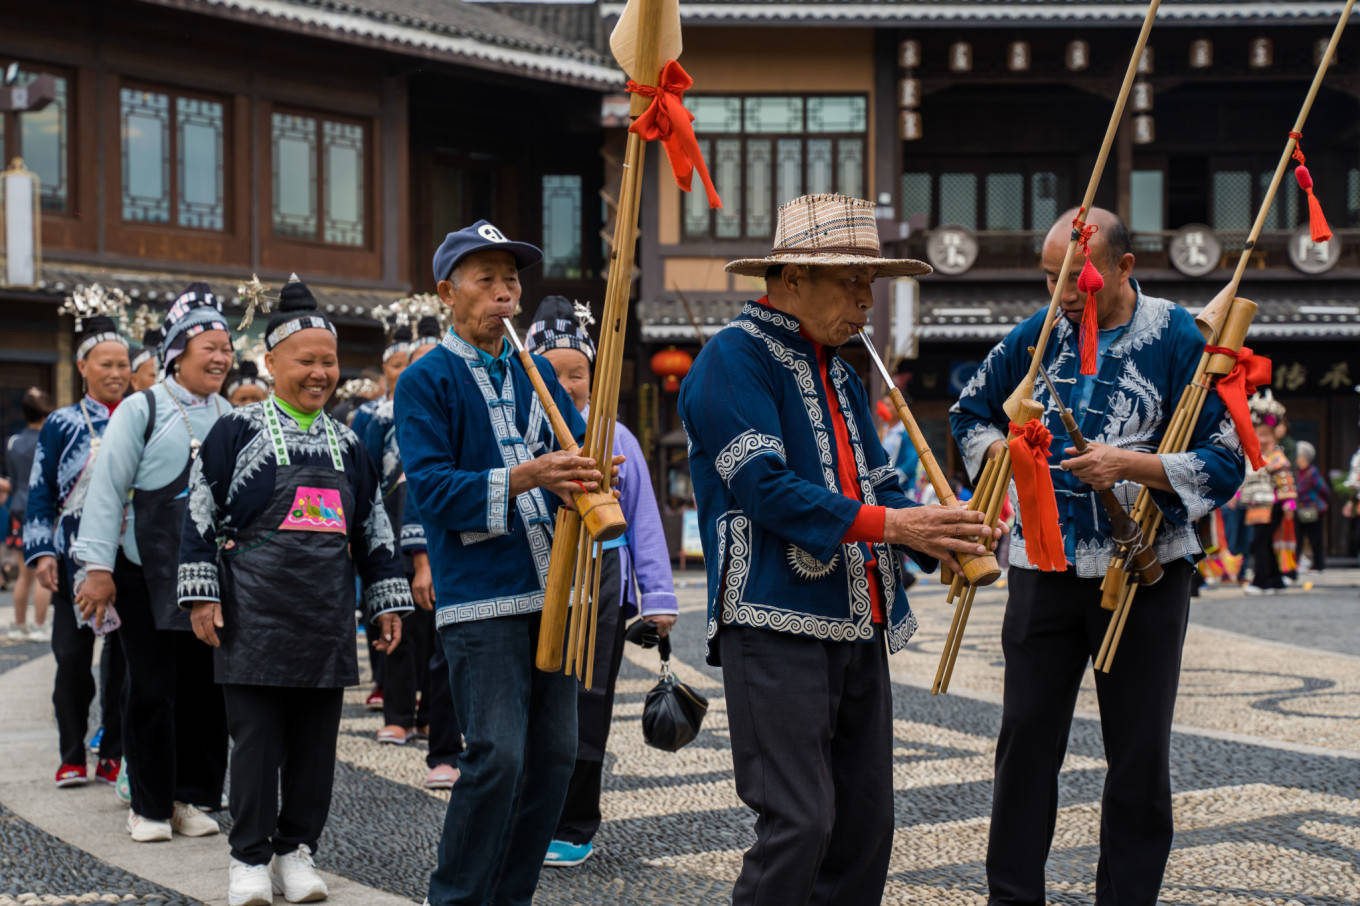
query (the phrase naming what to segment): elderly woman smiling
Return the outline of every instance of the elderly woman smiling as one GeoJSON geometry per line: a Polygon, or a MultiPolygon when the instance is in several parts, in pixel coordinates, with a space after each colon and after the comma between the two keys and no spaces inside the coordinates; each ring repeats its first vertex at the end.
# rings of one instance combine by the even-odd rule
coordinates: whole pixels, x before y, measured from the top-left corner
{"type": "Polygon", "coordinates": [[[227,898],[231,906],[266,906],[276,890],[292,903],[324,899],[328,890],[312,864],[331,798],[343,688],[358,682],[353,609],[354,570],[364,579],[367,619],[380,631],[379,649],[390,650],[400,642],[401,615],[413,609],[393,531],[378,492],[376,471],[354,433],[321,411],[339,380],[336,334],[305,285],[295,279],[286,285],[266,331],[267,366],[275,379],[274,395],[223,416],[208,436],[191,479],[189,510],[183,522],[179,564],[179,605],[192,613],[194,634],[214,649],[214,675],[224,689],[229,727],[235,743],[231,765],[230,806],[233,821],[227,898]]]}

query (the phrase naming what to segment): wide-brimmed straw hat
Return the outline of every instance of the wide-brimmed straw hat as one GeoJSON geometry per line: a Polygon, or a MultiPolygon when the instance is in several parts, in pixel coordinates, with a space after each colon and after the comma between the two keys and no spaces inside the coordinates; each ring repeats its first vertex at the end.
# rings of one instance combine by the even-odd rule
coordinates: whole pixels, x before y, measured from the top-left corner
{"type": "Polygon", "coordinates": [[[912,259],[883,258],[875,217],[875,207],[870,201],[837,194],[814,194],[799,197],[779,207],[773,250],[765,258],[733,260],[725,266],[726,272],[762,278],[771,266],[791,264],[828,266],[867,265],[876,267],[878,276],[892,277],[929,274],[933,268],[924,262],[912,259]]]}

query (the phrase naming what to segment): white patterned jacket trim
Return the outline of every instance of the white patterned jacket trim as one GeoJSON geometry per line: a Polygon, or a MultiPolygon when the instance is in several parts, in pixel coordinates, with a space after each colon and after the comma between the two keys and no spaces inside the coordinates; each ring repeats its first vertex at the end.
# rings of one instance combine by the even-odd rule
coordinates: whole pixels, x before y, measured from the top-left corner
{"type": "Polygon", "coordinates": [[[458,623],[494,618],[521,615],[541,611],[543,606],[544,593],[540,591],[519,595],[493,598],[463,603],[455,606],[440,608],[436,615],[436,628],[440,628],[458,623]]]}
{"type": "Polygon", "coordinates": [[[785,450],[782,440],[777,437],[760,433],[751,428],[734,437],[717,455],[714,461],[714,467],[721,479],[729,485],[741,468],[759,456],[774,455],[781,463],[785,462],[785,450]]]}

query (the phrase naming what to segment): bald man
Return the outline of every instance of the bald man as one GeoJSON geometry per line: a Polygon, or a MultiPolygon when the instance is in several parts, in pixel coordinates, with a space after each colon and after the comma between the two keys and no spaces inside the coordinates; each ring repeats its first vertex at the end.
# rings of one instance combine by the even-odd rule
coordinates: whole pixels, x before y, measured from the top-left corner
{"type": "MultiPolygon", "coordinates": [[[[1194,522],[1228,500],[1243,480],[1241,445],[1218,397],[1210,395],[1186,453],[1155,453],[1182,391],[1190,380],[1205,344],[1189,312],[1172,302],[1145,294],[1133,277],[1135,260],[1127,230],[1112,212],[1094,208],[1086,222],[1099,228],[1090,242],[1091,261],[1105,281],[1095,301],[1099,331],[1097,374],[1080,375],[1078,339],[1085,298],[1076,288],[1082,258],[1074,263],[1042,364],[1091,446],[1078,457],[1044,383],[1036,383],[1034,399],[1045,406],[1044,423],[1052,435],[1049,458],[1067,566],[1064,571],[1040,572],[1026,556],[1025,527],[1017,517],[1011,540],[1007,605],[1002,630],[1005,680],[987,861],[991,905],[1045,903],[1044,870],[1056,818],[1059,776],[1081,677],[1100,646],[1110,615],[1100,607],[1101,581],[1114,551],[1109,521],[1094,491],[1112,488],[1127,510],[1145,485],[1165,517],[1154,547],[1165,574],[1160,583],[1142,589],[1130,613],[1112,673],[1094,675],[1109,768],[1103,795],[1096,903],[1132,906],[1155,904],[1172,839],[1169,746],[1194,559],[1202,556],[1194,522]]],[[[1002,403],[1023,379],[1044,320],[1046,305],[994,347],[950,411],[951,429],[973,477],[1005,444],[1009,424],[1002,403]]],[[[1051,297],[1072,232],[1075,209],[1062,216],[1046,237],[1041,263],[1051,297]]]]}

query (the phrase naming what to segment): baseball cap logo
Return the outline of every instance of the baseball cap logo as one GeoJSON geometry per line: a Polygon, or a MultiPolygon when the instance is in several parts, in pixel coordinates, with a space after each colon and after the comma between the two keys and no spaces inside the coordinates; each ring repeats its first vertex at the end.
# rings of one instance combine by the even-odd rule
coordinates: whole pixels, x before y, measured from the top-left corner
{"type": "Polygon", "coordinates": [[[479,236],[488,241],[500,243],[508,241],[508,238],[497,228],[490,224],[485,224],[477,229],[479,236]]]}

